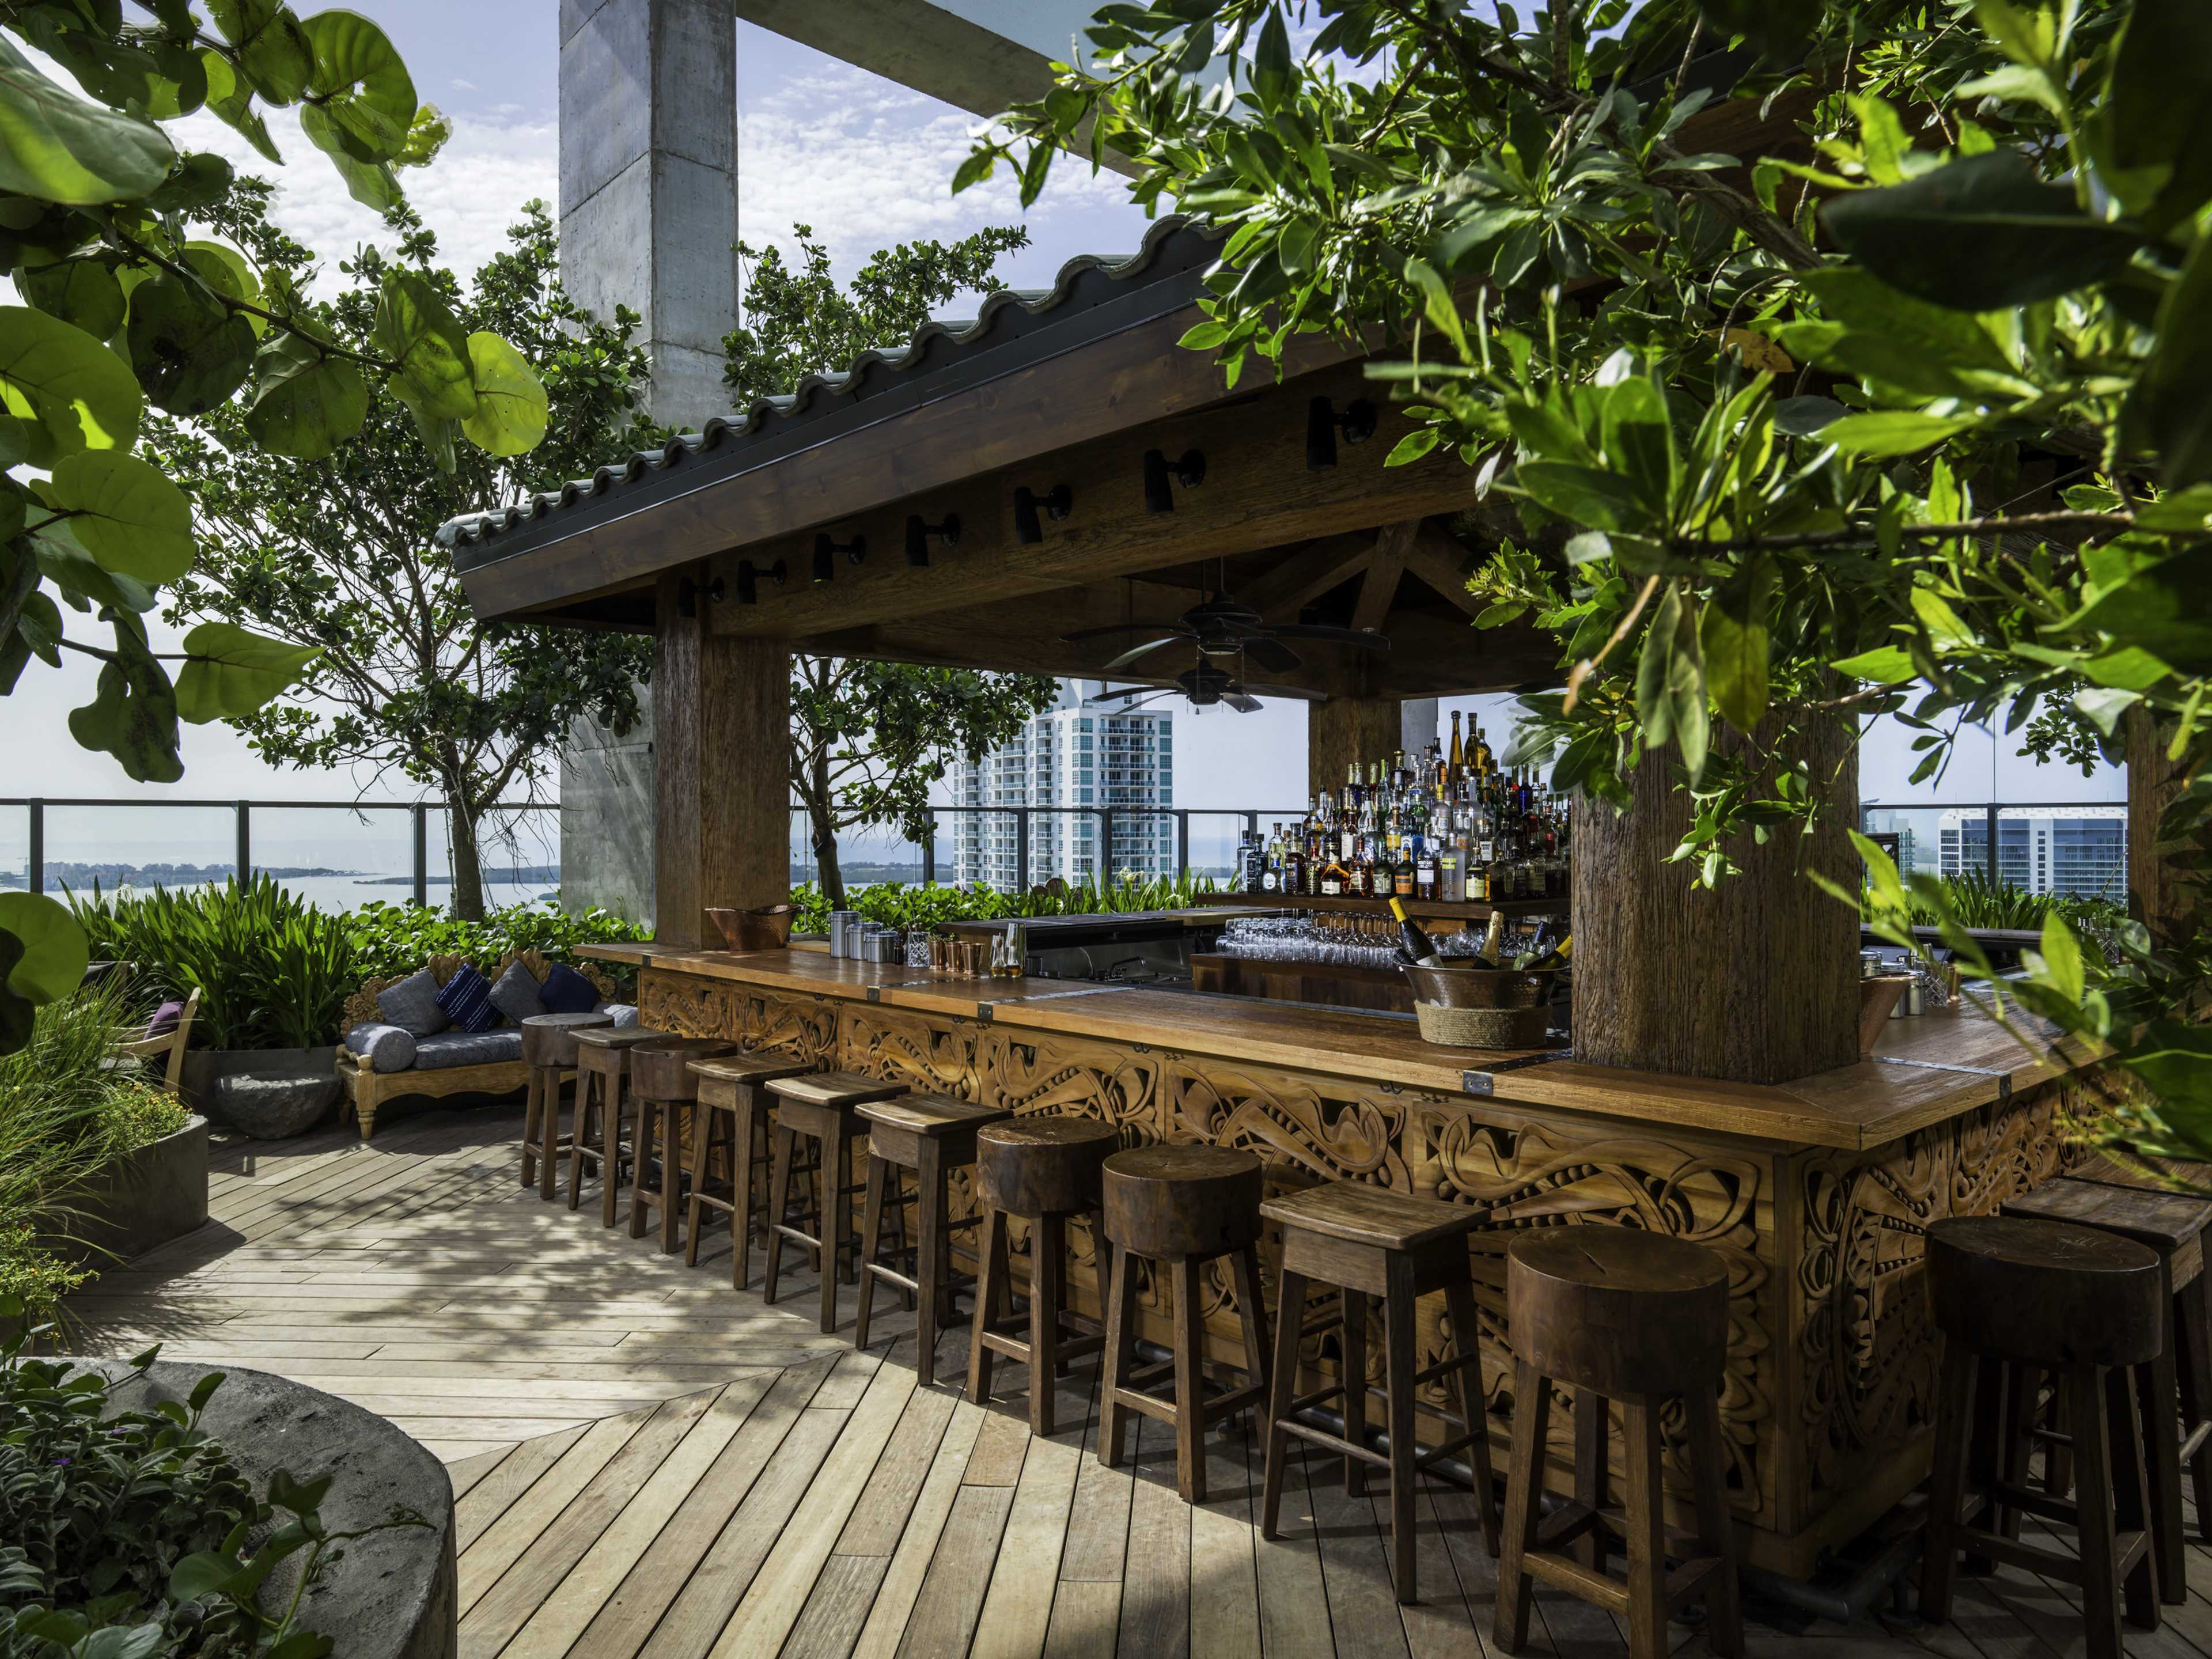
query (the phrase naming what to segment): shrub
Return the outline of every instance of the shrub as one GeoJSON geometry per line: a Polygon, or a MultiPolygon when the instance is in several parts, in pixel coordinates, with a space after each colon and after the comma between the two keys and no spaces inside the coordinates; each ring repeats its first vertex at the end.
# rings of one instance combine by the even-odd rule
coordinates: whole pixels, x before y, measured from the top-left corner
{"type": "MultiPolygon", "coordinates": [[[[519,905],[493,911],[481,923],[457,920],[444,911],[373,902],[343,918],[355,951],[361,980],[403,975],[420,968],[434,954],[462,956],[485,970],[510,953],[532,948],[550,960],[576,963],[576,948],[586,944],[633,942],[651,938],[651,931],[599,909],[574,917],[550,904],[519,905]]],[[[603,971],[613,965],[596,963],[603,971]]]]}
{"type": "MultiPolygon", "coordinates": [[[[884,882],[849,890],[849,907],[868,920],[900,927],[933,927],[953,921],[1127,912],[1191,907],[1219,890],[1212,878],[1188,872],[1177,878],[1138,877],[1126,872],[1113,882],[1100,877],[1069,886],[1062,895],[1035,891],[1012,897],[982,885],[973,888],[884,882]]],[[[826,932],[829,906],[817,884],[807,883],[793,890],[793,902],[799,907],[796,932],[826,932]]]]}
{"type": "Polygon", "coordinates": [[[192,1035],[221,1049],[313,1048],[334,1042],[344,1002],[366,976],[343,920],[319,911],[264,874],[242,886],[234,878],[219,888],[206,886],[102,897],[96,888],[90,901],[70,895],[70,903],[93,943],[94,954],[132,963],[137,974],[167,996],[182,998],[197,988],[202,995],[192,1035]]]}
{"type": "MultiPolygon", "coordinates": [[[[332,1650],[331,1638],[297,1628],[303,1593],[344,1543],[386,1527],[428,1525],[419,1514],[399,1509],[377,1528],[331,1533],[317,1511],[331,1483],[328,1475],[303,1483],[279,1470],[258,1495],[224,1448],[199,1426],[202,1413],[225,1379],[221,1372],[202,1376],[185,1404],[165,1401],[151,1410],[113,1411],[114,1384],[100,1372],[22,1357],[33,1331],[10,1337],[0,1353],[0,1659],[47,1659],[57,1655],[139,1659],[158,1653],[189,1659],[317,1659],[332,1650]],[[294,1588],[271,1613],[258,1606],[261,1588],[279,1563],[304,1551],[294,1588]]],[[[127,1382],[143,1375],[160,1352],[152,1348],[133,1358],[127,1382]]],[[[21,1317],[22,1305],[0,1297],[0,1320],[21,1317]]]]}

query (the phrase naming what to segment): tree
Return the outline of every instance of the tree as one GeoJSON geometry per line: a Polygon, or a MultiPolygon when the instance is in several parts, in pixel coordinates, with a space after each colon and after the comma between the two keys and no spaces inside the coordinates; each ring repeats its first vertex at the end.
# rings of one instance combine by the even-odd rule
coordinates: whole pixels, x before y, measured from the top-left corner
{"type": "MultiPolygon", "coordinates": [[[[143,618],[192,560],[191,505],[160,470],[132,453],[147,404],[186,417],[230,409],[244,392],[246,442],[278,456],[325,455],[358,430],[371,376],[410,404],[428,429],[511,454],[535,443],[542,394],[511,347],[493,332],[470,336],[411,272],[391,272],[370,338],[349,348],[332,339],[320,311],[277,273],[258,271],[234,246],[200,235],[234,191],[232,168],[215,154],[179,152],[159,125],[206,107],[275,162],[282,161],[258,107],[299,104],[302,127],[359,199],[381,208],[400,202],[395,167],[428,165],[449,131],[376,25],[348,10],[301,18],[277,0],[210,0],[212,30],[181,0],[146,0],[150,23],[125,22],[119,0],[7,0],[0,25],[73,76],[87,98],[70,94],[0,36],[0,267],[27,304],[0,308],[0,696],[11,692],[33,655],[54,666],[65,649],[100,660],[95,698],[69,722],[79,744],[110,752],[135,781],[179,776],[177,726],[249,714],[290,684],[312,653],[220,621],[192,629],[174,656],[151,651],[143,618]],[[71,635],[64,606],[106,628],[112,646],[71,635]]],[[[38,894],[0,895],[0,1053],[27,1042],[35,1005],[70,993],[82,975],[87,943],[65,908],[38,894]]]]}
{"type": "MultiPolygon", "coordinates": [[[[376,329],[380,293],[395,267],[436,295],[463,327],[508,339],[543,381],[544,440],[523,456],[433,445],[398,395],[372,392],[360,434],[341,450],[305,463],[270,457],[245,444],[246,412],[222,408],[195,422],[149,422],[148,453],[194,501],[203,529],[197,561],[173,591],[171,619],[256,624],[314,653],[312,664],[283,697],[233,720],[270,761],[316,769],[359,763],[440,793],[450,807],[453,914],[471,921],[483,916],[482,846],[487,814],[519,792],[532,799],[552,772],[572,719],[585,714],[620,732],[638,720],[636,682],[650,670],[650,644],[622,634],[479,624],[434,531],[451,516],[514,502],[590,471],[621,447],[652,447],[665,437],[638,412],[635,388],[647,370],[644,352],[629,341],[638,318],[625,309],[606,323],[578,308],[560,288],[556,230],[543,203],[534,201],[465,288],[436,263],[435,240],[404,206],[387,216],[397,251],[366,246],[340,266],[351,282],[327,308],[331,339],[344,347],[363,344],[376,329]]],[[[267,222],[264,186],[242,182],[225,226],[263,266],[305,288],[314,257],[267,222]]]]}
{"type": "MultiPolygon", "coordinates": [[[[1056,684],[1050,678],[801,655],[793,657],[791,686],[793,790],[808,814],[821,884],[833,908],[847,902],[836,841],[841,829],[895,823],[910,841],[930,836],[929,791],[957,757],[976,762],[1018,734],[1026,720],[1051,704],[1056,684]]],[[[791,391],[809,371],[842,369],[866,349],[902,344],[939,307],[962,293],[989,290],[998,255],[1028,245],[1021,228],[988,228],[952,244],[927,240],[878,252],[845,291],[835,282],[826,250],[803,223],[793,228],[803,260],[794,271],[775,249],[739,248],[748,263],[745,325],[726,337],[726,380],[744,403],[791,391]]]]}
{"type": "MultiPolygon", "coordinates": [[[[2138,918],[2101,959],[2055,919],[2017,994],[2062,1031],[2102,1042],[2135,1091],[2122,1130],[2139,1149],[2212,1153],[2212,1028],[2197,1022],[2212,963],[2202,886],[2212,833],[2212,14],[2197,0],[1982,0],[1948,12],[1893,0],[1557,4],[1529,26],[1426,0],[1342,0],[1301,52],[1285,0],[1177,0],[1101,14],[1094,58],[975,143],[956,188],[1013,161],[1029,201],[1079,131],[1139,162],[1134,194],[1212,214],[1231,231],[1189,347],[1216,353],[1231,379],[1308,330],[1381,330],[1399,343],[1376,368],[1418,422],[1394,459],[1451,446],[1473,470],[1487,626],[1530,623],[1559,641],[1565,691],[1524,705],[1555,787],[1621,802],[1638,768],[1665,766],[1698,807],[1677,854],[1722,884],[1745,842],[1800,830],[1826,810],[1815,738],[1886,712],[1916,727],[1932,775],[1966,722],[2031,726],[2041,744],[2119,757],[2124,723],[2154,733],[2177,779],[2160,834],[2185,897],[2155,934],[2138,918]],[[1805,161],[1685,152],[1679,141],[1717,89],[1796,114],[1805,161]],[[1188,77],[1218,54],[1236,68],[1217,92],[1188,77]]],[[[1976,956],[1936,883],[1906,879],[1866,842],[1868,892],[1840,894],[1901,943],[1913,896],[1946,914],[1947,942],[1976,956]]]]}

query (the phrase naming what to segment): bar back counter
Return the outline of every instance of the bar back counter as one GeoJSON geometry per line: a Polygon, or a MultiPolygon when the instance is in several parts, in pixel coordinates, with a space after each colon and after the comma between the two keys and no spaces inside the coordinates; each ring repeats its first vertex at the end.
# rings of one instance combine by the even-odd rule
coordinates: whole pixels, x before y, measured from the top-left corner
{"type": "MultiPolygon", "coordinates": [[[[1982,1011],[1963,1005],[1894,1024],[1871,1059],[1780,1085],[1653,1075],[1581,1063],[1556,1051],[1458,1051],[1425,1044],[1410,1022],[1354,1012],[1060,980],[983,981],[807,951],[669,951],[650,945],[591,947],[590,954],[638,967],[642,1021],[672,1033],[717,1037],[1025,1114],[1079,1115],[1114,1123],[1128,1146],[1162,1141],[1237,1146],[1261,1156],[1275,1190],[1346,1178],[1471,1206],[1485,1212],[1473,1239],[1491,1439],[1502,1467],[1514,1404],[1504,1307],[1504,1251],[1516,1232],[1573,1222],[1650,1230],[1712,1247],[1730,1264],[1729,1374],[1722,1404],[1729,1499],[1752,1563],[1795,1577],[1809,1577],[1817,1553],[1861,1532],[1926,1475],[1936,1358],[1921,1273],[1925,1227],[1946,1215],[1990,1214],[2082,1158],[2066,1126],[2095,1110],[2090,1082],[2061,1061],[2039,1062],[1982,1011]]],[[[1208,1338],[1224,1359],[1241,1351],[1226,1271],[1206,1279],[1208,1338]]],[[[1076,1297],[1091,1311],[1093,1237],[1079,1225],[1071,1237],[1076,1297]]],[[[1423,1304],[1419,1364],[1434,1364],[1450,1339],[1439,1306],[1423,1304]]],[[[1669,1425],[1668,1501],[1687,1520],[1688,1474],[1669,1425]]],[[[1162,1287],[1147,1284],[1139,1298],[1147,1336],[1168,1334],[1162,1287]]],[[[1563,1458],[1572,1446],[1572,1409],[1553,1413],[1553,1448],[1563,1458]]],[[[1309,1340],[1307,1363],[1334,1370],[1332,1336],[1309,1340]]],[[[955,1190],[955,1213],[973,1209],[964,1171],[955,1190]]],[[[1277,1264],[1263,1243],[1263,1275],[1272,1298],[1277,1264]]]]}

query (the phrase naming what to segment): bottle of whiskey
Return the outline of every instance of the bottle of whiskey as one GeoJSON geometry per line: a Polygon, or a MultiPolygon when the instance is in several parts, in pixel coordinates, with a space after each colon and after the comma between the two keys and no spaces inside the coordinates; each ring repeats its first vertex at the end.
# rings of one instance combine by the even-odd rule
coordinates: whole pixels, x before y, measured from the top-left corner
{"type": "Polygon", "coordinates": [[[1411,837],[1401,836],[1393,874],[1393,891],[1399,899],[1411,899],[1416,896],[1417,871],[1411,837]]]}
{"type": "Polygon", "coordinates": [[[1466,759],[1461,726],[1461,711],[1454,710],[1451,716],[1452,727],[1448,761],[1447,784],[1455,785],[1464,774],[1466,759]]]}

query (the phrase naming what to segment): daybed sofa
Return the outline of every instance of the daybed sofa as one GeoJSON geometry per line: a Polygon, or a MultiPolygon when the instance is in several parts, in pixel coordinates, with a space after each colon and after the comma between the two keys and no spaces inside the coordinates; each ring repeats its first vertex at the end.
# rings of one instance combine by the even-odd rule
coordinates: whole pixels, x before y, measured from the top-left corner
{"type": "Polygon", "coordinates": [[[636,1009],[619,1000],[619,989],[601,970],[586,963],[562,970],[581,977],[588,993],[556,977],[553,964],[532,949],[507,956],[484,975],[498,1024],[482,1031],[455,1028],[434,1008],[424,1011],[424,995],[432,988],[441,996],[468,963],[459,955],[434,956],[417,974],[370,981],[344,1006],[337,1066],[346,1094],[340,1112],[356,1116],[364,1141],[371,1137],[380,1103],[396,1097],[510,1093],[525,1090],[529,1078],[521,1057],[520,1019],[527,1013],[549,1011],[538,999],[551,980],[569,992],[571,1002],[590,994],[592,1008],[609,1012],[618,1025],[635,1023],[636,1009]]]}

